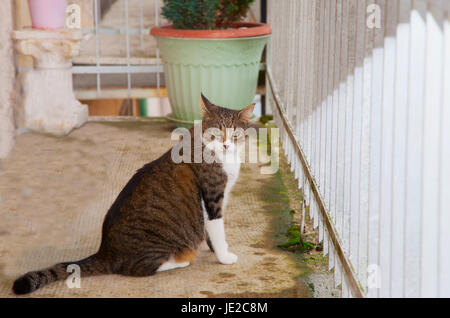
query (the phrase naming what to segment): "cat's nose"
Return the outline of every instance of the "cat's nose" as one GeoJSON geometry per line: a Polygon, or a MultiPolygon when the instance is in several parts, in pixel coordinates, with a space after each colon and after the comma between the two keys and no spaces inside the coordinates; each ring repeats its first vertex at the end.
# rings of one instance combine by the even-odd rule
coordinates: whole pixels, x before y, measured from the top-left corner
{"type": "Polygon", "coordinates": [[[229,148],[229,144],[223,144],[223,146],[226,150],[227,149],[229,148]]]}

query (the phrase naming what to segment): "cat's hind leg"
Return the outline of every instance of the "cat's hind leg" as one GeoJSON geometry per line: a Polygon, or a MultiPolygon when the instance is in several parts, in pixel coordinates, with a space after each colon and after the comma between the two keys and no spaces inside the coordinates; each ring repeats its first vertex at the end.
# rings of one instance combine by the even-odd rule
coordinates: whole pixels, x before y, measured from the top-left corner
{"type": "Polygon", "coordinates": [[[123,275],[130,276],[141,277],[154,275],[162,264],[168,260],[168,256],[162,257],[158,257],[146,256],[141,258],[136,259],[126,262],[118,272],[123,275]]]}
{"type": "Polygon", "coordinates": [[[190,265],[190,262],[184,261],[186,262],[179,262],[175,261],[174,257],[172,255],[170,258],[157,269],[157,272],[165,271],[174,269],[186,267],[190,265]]]}
{"type": "Polygon", "coordinates": [[[175,255],[176,256],[172,256],[157,269],[157,272],[159,272],[173,269],[186,267],[190,265],[195,259],[197,252],[198,251],[188,250],[175,255]]]}

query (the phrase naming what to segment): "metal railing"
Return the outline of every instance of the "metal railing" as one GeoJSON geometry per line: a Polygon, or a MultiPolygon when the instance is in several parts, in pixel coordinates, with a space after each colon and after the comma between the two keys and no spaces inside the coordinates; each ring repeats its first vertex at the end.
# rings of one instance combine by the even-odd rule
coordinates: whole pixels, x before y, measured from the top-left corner
{"type": "Polygon", "coordinates": [[[450,24],[449,19],[450,1],[412,0],[286,0],[268,2],[268,22],[274,30],[268,52],[267,81],[267,101],[281,130],[280,134],[286,155],[302,190],[304,199],[329,259],[329,269],[334,268],[335,286],[342,285],[342,297],[450,297],[450,24]]]}
{"type": "MultiPolygon", "coordinates": [[[[161,0],[146,1],[142,0],[117,0],[113,2],[107,12],[101,12],[101,0],[93,0],[93,28],[83,27],[85,39],[81,44],[82,55],[74,59],[73,73],[77,76],[95,76],[96,98],[104,97],[102,85],[102,79],[111,75],[126,76],[126,80],[120,79],[105,81],[111,86],[121,86],[125,84],[124,97],[149,97],[154,95],[144,90],[145,96],[138,92],[132,95],[132,88],[137,87],[139,92],[143,86],[151,86],[156,88],[155,95],[160,98],[161,80],[163,69],[156,42],[149,35],[150,28],[155,25],[159,25],[161,19],[160,14],[161,0]],[[133,82],[133,77],[145,73],[146,77],[141,77],[133,82]],[[102,21],[105,14],[107,22],[102,21]],[[152,45],[147,44],[152,41],[152,45]],[[155,78],[149,76],[153,74],[155,78]],[[131,10],[134,13],[132,17],[131,10]]],[[[88,81],[83,77],[77,82],[89,82],[87,86],[92,85],[92,80],[88,81]]]]}

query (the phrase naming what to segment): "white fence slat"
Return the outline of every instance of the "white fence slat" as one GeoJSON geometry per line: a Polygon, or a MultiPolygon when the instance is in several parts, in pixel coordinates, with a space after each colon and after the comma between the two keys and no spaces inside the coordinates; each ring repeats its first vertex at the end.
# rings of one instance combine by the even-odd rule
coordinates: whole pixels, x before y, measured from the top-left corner
{"type": "Polygon", "coordinates": [[[323,38],[322,71],[323,69],[322,77],[321,92],[320,115],[321,113],[320,143],[321,145],[319,155],[320,159],[319,176],[319,185],[322,191],[323,195],[325,190],[326,160],[326,106],[327,96],[328,74],[329,36],[330,38],[329,27],[329,8],[328,10],[329,2],[327,1],[322,1],[322,9],[323,11],[321,16],[323,27],[323,38]]]}
{"type": "Polygon", "coordinates": [[[336,220],[341,220],[336,206],[337,166],[338,133],[338,118],[339,96],[340,70],[341,62],[340,63],[341,55],[341,38],[342,32],[341,27],[342,21],[342,1],[336,1],[335,8],[334,52],[333,69],[333,80],[332,91],[328,92],[331,96],[331,142],[330,147],[331,154],[330,175],[331,173],[330,182],[330,212],[333,217],[337,232],[340,233],[340,223],[336,220]]]}
{"type": "Polygon", "coordinates": [[[423,174],[422,229],[422,246],[421,267],[422,271],[421,278],[421,296],[426,297],[436,297],[438,294],[438,256],[439,254],[438,245],[439,213],[426,213],[429,211],[439,211],[439,160],[440,155],[439,140],[440,133],[442,93],[442,83],[443,53],[444,46],[443,37],[443,13],[441,9],[430,5],[426,16],[427,27],[426,65],[425,80],[424,128],[423,151],[423,174]]]}
{"type": "Polygon", "coordinates": [[[404,288],[403,295],[407,297],[419,297],[420,283],[419,275],[415,275],[420,271],[420,249],[416,248],[420,245],[420,219],[422,207],[422,197],[421,193],[422,189],[422,150],[424,90],[425,64],[426,30],[426,3],[422,1],[415,1],[410,15],[411,33],[409,91],[409,105],[407,115],[407,142],[406,146],[407,152],[405,188],[406,193],[405,206],[405,235],[404,288]]]}
{"type": "Polygon", "coordinates": [[[309,181],[307,181],[305,185],[306,187],[305,191],[306,195],[306,203],[309,209],[309,215],[312,220],[314,217],[314,212],[312,206],[312,200],[313,202],[312,195],[311,186],[309,181]]]}
{"type": "Polygon", "coordinates": [[[345,182],[343,195],[345,216],[344,225],[345,229],[343,238],[345,251],[350,255],[350,232],[351,212],[350,208],[351,188],[351,171],[352,167],[351,163],[352,155],[352,117],[354,89],[354,78],[353,71],[355,67],[356,35],[356,11],[357,7],[356,0],[348,0],[348,50],[347,54],[348,64],[348,68],[346,82],[347,91],[346,96],[345,113],[346,111],[345,148],[345,157],[344,180],[345,182]]]}
{"type": "Polygon", "coordinates": [[[395,100],[396,48],[396,36],[398,3],[395,1],[387,1],[386,16],[386,24],[384,44],[384,62],[383,97],[381,127],[382,134],[381,139],[381,168],[380,183],[381,185],[379,203],[380,210],[379,235],[379,248],[378,248],[381,277],[381,282],[380,297],[390,297],[391,257],[391,237],[392,181],[392,170],[393,128],[393,119],[395,100]]]}
{"type": "Polygon", "coordinates": [[[348,65],[348,47],[349,43],[347,39],[348,37],[348,4],[349,0],[343,0],[341,10],[341,28],[340,49],[341,53],[340,57],[339,66],[338,95],[339,95],[337,108],[337,162],[336,167],[337,171],[336,176],[336,208],[338,217],[337,217],[336,221],[339,226],[339,235],[345,247],[346,233],[344,225],[345,221],[344,200],[344,190],[345,158],[345,139],[346,111],[345,113],[347,87],[346,87],[348,72],[347,63],[348,65]]]}
{"type": "Polygon", "coordinates": [[[330,270],[334,268],[335,268],[335,253],[334,249],[333,244],[330,239],[330,241],[328,243],[328,261],[329,259],[328,265],[328,269],[330,270]]]}
{"type": "MultiPolygon", "coordinates": [[[[301,125],[302,127],[303,115],[300,100],[302,97],[302,92],[300,88],[301,78],[303,75],[301,72],[301,66],[304,59],[297,58],[295,66],[296,70],[297,80],[295,81],[296,85],[295,86],[297,93],[295,100],[296,114],[295,130],[295,134],[297,138],[300,142],[303,148],[304,145],[301,131],[302,133],[301,125]]],[[[296,45],[296,52],[300,52],[302,43],[301,30],[297,29],[293,36],[295,37],[296,45]]],[[[296,14],[296,23],[300,28],[301,24],[301,3],[299,2],[295,8],[296,14]]]]}
{"type": "MultiPolygon", "coordinates": [[[[300,30],[299,25],[298,12],[300,5],[298,1],[295,1],[294,7],[292,8],[293,16],[293,22],[292,20],[293,28],[293,32],[291,36],[291,40],[293,45],[292,49],[293,51],[294,58],[291,65],[292,71],[292,77],[291,79],[293,83],[297,82],[297,79],[299,75],[299,67],[301,60],[296,55],[298,51],[299,39],[298,35],[300,30]]],[[[293,111],[295,115],[292,119],[292,123],[296,128],[300,122],[300,113],[297,101],[300,93],[298,89],[297,85],[291,85],[292,89],[292,99],[293,111]]],[[[299,176],[300,174],[301,166],[299,158],[297,158],[296,163],[296,175],[299,176]]],[[[294,133],[296,136],[297,140],[300,140],[297,129],[294,133]]],[[[300,179],[299,181],[299,188],[300,186],[300,179]]]]}
{"type": "Polygon", "coordinates": [[[335,263],[334,270],[334,277],[335,287],[343,288],[342,287],[342,266],[338,256],[337,255],[336,251],[334,254],[335,263]]]}
{"type": "Polygon", "coordinates": [[[311,90],[310,85],[312,81],[312,77],[311,66],[312,56],[310,55],[311,37],[309,18],[310,12],[309,12],[311,1],[306,0],[303,8],[304,12],[304,26],[306,34],[305,35],[304,51],[305,61],[305,86],[304,105],[307,114],[306,119],[306,155],[309,162],[311,162],[312,148],[312,106],[310,102],[311,90]]]}
{"type": "Polygon", "coordinates": [[[405,170],[404,166],[406,159],[406,115],[408,106],[408,84],[409,74],[410,28],[409,19],[411,8],[411,0],[399,1],[399,10],[398,14],[399,18],[397,29],[397,50],[396,67],[395,90],[394,125],[393,147],[392,151],[393,161],[392,191],[391,228],[391,279],[390,288],[391,290],[390,297],[402,297],[403,293],[404,243],[404,219],[405,199],[405,170]]]}
{"type": "MultiPolygon", "coordinates": [[[[307,121],[308,116],[305,103],[306,87],[307,76],[306,75],[306,69],[307,59],[301,58],[302,62],[301,69],[300,74],[301,72],[300,88],[301,94],[300,103],[302,110],[301,132],[301,136],[302,144],[306,153],[308,152],[307,126],[308,120],[307,121]]],[[[303,57],[305,55],[306,37],[306,33],[305,20],[306,22],[305,9],[306,1],[302,0],[301,1],[300,15],[301,19],[300,23],[301,27],[301,47],[300,51],[303,57]]]]}
{"type": "Polygon", "coordinates": [[[349,298],[350,296],[349,288],[348,285],[347,280],[344,276],[342,279],[342,298],[349,298]]]}
{"type": "Polygon", "coordinates": [[[305,178],[305,177],[302,166],[300,162],[300,160],[298,160],[299,170],[298,186],[299,190],[301,187],[302,189],[303,181],[305,178]]]}
{"type": "Polygon", "coordinates": [[[316,84],[318,76],[318,53],[317,49],[319,37],[316,12],[318,14],[316,6],[316,1],[312,1],[309,1],[309,16],[308,20],[309,24],[309,31],[311,34],[309,46],[309,55],[311,56],[310,67],[311,80],[309,84],[309,90],[308,103],[310,104],[312,116],[311,133],[311,158],[310,163],[313,175],[316,176],[318,172],[318,165],[316,164],[317,160],[318,137],[317,133],[318,123],[317,94],[317,86],[316,84]]]}
{"type": "MultiPolygon", "coordinates": [[[[384,28],[374,28],[373,46],[371,92],[371,101],[369,154],[370,155],[368,209],[369,215],[368,223],[367,266],[379,265],[379,252],[378,248],[379,244],[379,193],[381,188],[380,179],[381,133],[382,135],[381,124],[383,87],[384,43],[384,28]]],[[[384,25],[385,19],[385,0],[377,0],[375,3],[379,8],[382,18],[379,24],[384,25]]],[[[368,297],[374,297],[378,296],[379,286],[375,284],[372,286],[368,286],[368,297]]]]}
{"type": "MultiPolygon", "coordinates": [[[[368,251],[368,239],[369,229],[368,225],[369,211],[369,172],[371,163],[370,160],[370,140],[372,97],[372,69],[374,33],[373,28],[367,27],[367,21],[365,21],[364,59],[363,60],[363,98],[361,114],[360,167],[360,190],[359,199],[360,203],[359,220],[359,250],[358,254],[359,258],[358,265],[360,272],[359,278],[363,286],[367,286],[368,251]]],[[[368,6],[374,4],[374,0],[366,0],[365,7],[366,13],[368,6]]]]}
{"type": "Polygon", "coordinates": [[[319,222],[319,233],[318,244],[323,243],[324,231],[324,226],[322,217],[319,216],[318,220],[319,222]]]}
{"type": "Polygon", "coordinates": [[[329,236],[328,231],[325,227],[324,229],[324,233],[323,250],[323,255],[326,256],[328,255],[329,249],[329,236]]]}
{"type": "MultiPolygon", "coordinates": [[[[307,1],[307,31],[309,36],[308,39],[308,49],[307,54],[309,62],[308,67],[308,79],[309,77],[307,92],[308,90],[307,98],[307,102],[310,114],[310,125],[309,129],[310,141],[310,166],[314,175],[315,167],[314,163],[315,155],[315,147],[316,143],[315,136],[316,120],[315,118],[316,114],[314,100],[314,92],[315,88],[314,84],[316,76],[315,62],[317,58],[315,55],[315,40],[316,36],[315,32],[315,10],[314,1],[307,1]]],[[[319,209],[315,198],[311,193],[314,219],[314,228],[319,227],[319,209]]]]}
{"type": "Polygon", "coordinates": [[[332,184],[331,180],[332,148],[332,109],[334,77],[335,38],[335,30],[336,24],[335,20],[336,16],[336,0],[330,0],[329,3],[329,32],[330,36],[329,39],[328,82],[326,108],[326,142],[325,151],[326,155],[325,172],[325,180],[326,178],[324,196],[326,205],[331,216],[334,217],[334,205],[331,201],[331,190],[332,184]]]}
{"type": "MultiPolygon", "coordinates": [[[[450,233],[450,178],[446,177],[450,175],[450,144],[450,59],[445,57],[443,71],[443,101],[441,109],[441,131],[440,136],[441,140],[440,145],[441,149],[440,170],[440,227],[439,231],[440,235],[439,258],[439,271],[440,275],[438,279],[440,283],[439,297],[450,297],[450,266],[450,233]]],[[[448,12],[444,21],[444,40],[445,42],[444,57],[450,56],[450,16],[448,12]]]]}
{"type": "Polygon", "coordinates": [[[315,158],[316,150],[316,138],[315,134],[316,128],[316,108],[314,102],[314,91],[315,87],[314,83],[316,76],[315,66],[315,62],[317,58],[314,53],[314,43],[315,39],[314,24],[314,13],[313,9],[314,1],[307,1],[306,10],[307,17],[306,22],[306,29],[308,34],[307,43],[307,51],[306,55],[309,62],[308,65],[308,77],[307,92],[306,101],[310,110],[311,116],[310,137],[311,135],[310,146],[310,151],[311,151],[309,163],[310,163],[311,171],[315,176],[316,172],[315,158]]]}
{"type": "MultiPolygon", "coordinates": [[[[288,59],[289,53],[286,49],[287,37],[286,39],[287,23],[287,18],[283,18],[281,21],[281,26],[280,31],[278,34],[279,39],[280,39],[278,48],[288,53],[283,56],[288,59]]],[[[284,83],[286,80],[286,68],[288,63],[279,63],[279,77],[284,83]]],[[[285,12],[285,16],[288,11],[287,7],[288,1],[284,1],[279,4],[280,8],[279,14],[285,12]]],[[[287,88],[287,85],[282,85],[279,89],[279,93],[282,101],[285,101],[285,92],[287,88]]],[[[282,57],[280,51],[276,61],[280,61],[282,57]]]]}
{"type": "Polygon", "coordinates": [[[321,7],[321,1],[315,0],[314,3],[314,33],[316,34],[314,44],[315,67],[314,74],[315,72],[314,91],[314,99],[313,104],[315,115],[315,133],[314,140],[315,144],[314,157],[314,168],[315,166],[314,174],[317,185],[321,179],[319,178],[320,172],[320,135],[321,121],[320,123],[321,115],[320,109],[321,99],[321,92],[322,70],[323,65],[322,61],[323,47],[323,35],[321,7]]]}
{"type": "Polygon", "coordinates": [[[313,224],[315,230],[319,225],[319,212],[317,202],[315,199],[312,199],[311,203],[312,203],[311,205],[313,209],[313,212],[314,222],[313,224]]]}
{"type": "MultiPolygon", "coordinates": [[[[295,55],[295,39],[294,41],[290,39],[287,43],[288,60],[284,63],[287,67],[287,82],[293,82],[293,77],[295,73],[295,69],[292,67],[296,58],[295,55]]],[[[288,0],[287,3],[288,7],[287,24],[289,29],[296,25],[295,20],[295,8],[297,4],[297,1],[288,0]]],[[[286,94],[284,102],[288,105],[292,105],[293,101],[294,89],[294,85],[284,85],[286,88],[286,94]]],[[[287,112],[290,122],[293,122],[294,108],[288,106],[287,112]]]]}
{"type": "Polygon", "coordinates": [[[349,256],[354,266],[357,273],[360,273],[359,260],[359,232],[360,204],[359,200],[360,194],[360,178],[361,136],[361,111],[363,100],[363,63],[364,59],[365,23],[365,11],[366,13],[365,1],[357,1],[356,43],[354,81],[354,86],[352,126],[352,147],[351,170],[351,196],[350,200],[351,220],[351,234],[349,256]]]}

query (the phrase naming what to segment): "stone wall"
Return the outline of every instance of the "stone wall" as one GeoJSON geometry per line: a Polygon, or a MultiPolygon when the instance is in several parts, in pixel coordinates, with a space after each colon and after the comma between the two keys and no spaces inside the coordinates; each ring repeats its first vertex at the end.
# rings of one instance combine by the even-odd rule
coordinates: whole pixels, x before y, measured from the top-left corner
{"type": "Polygon", "coordinates": [[[10,35],[13,28],[12,4],[10,0],[2,0],[0,3],[0,158],[5,158],[13,146],[15,129],[14,125],[13,106],[14,87],[15,77],[14,57],[13,46],[10,35]]]}

